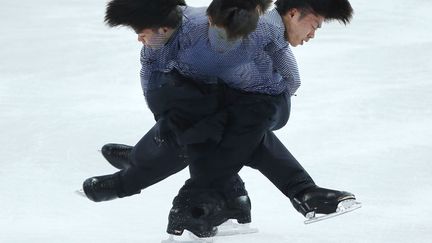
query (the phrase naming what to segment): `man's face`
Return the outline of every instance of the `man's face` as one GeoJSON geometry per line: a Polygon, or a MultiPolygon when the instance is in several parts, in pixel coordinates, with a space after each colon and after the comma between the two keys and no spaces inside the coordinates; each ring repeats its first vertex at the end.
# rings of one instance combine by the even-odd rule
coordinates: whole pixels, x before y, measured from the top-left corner
{"type": "Polygon", "coordinates": [[[302,14],[300,10],[295,9],[291,9],[283,16],[282,16],[286,31],[288,41],[292,46],[303,45],[303,43],[308,41],[314,37],[316,32],[319,27],[320,29],[325,17],[315,15],[312,13],[308,13],[302,14]]]}
{"type": "Polygon", "coordinates": [[[143,43],[144,45],[154,49],[158,49],[162,47],[163,47],[170,37],[172,33],[172,29],[163,27],[165,28],[154,29],[152,28],[147,28],[137,33],[138,37],[138,41],[143,43]]]}

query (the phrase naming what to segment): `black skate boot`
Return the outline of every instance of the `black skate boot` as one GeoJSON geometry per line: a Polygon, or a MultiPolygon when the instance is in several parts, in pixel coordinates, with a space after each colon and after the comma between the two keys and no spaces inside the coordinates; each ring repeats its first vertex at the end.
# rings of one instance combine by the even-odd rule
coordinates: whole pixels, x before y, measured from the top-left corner
{"type": "MultiPolygon", "coordinates": [[[[188,180],[180,190],[178,196],[174,199],[172,208],[169,215],[169,222],[167,232],[174,235],[181,235],[185,228],[199,237],[209,237],[213,236],[218,232],[216,227],[230,219],[235,219],[240,224],[246,224],[251,222],[251,202],[244,187],[244,183],[237,174],[234,177],[224,181],[220,184],[214,184],[212,188],[199,188],[192,180],[188,180]]],[[[254,229],[246,229],[245,231],[254,232],[254,229]]]]}
{"type": "Polygon", "coordinates": [[[131,162],[129,156],[133,148],[133,146],[126,145],[122,144],[118,144],[110,143],[104,145],[101,150],[102,154],[107,161],[113,166],[118,169],[123,170],[121,169],[126,169],[131,166],[131,162]]]}
{"type": "Polygon", "coordinates": [[[248,195],[244,195],[233,198],[227,199],[227,216],[225,216],[229,219],[236,219],[239,224],[244,224],[251,223],[251,203],[250,199],[248,195]]]}
{"type": "Polygon", "coordinates": [[[115,199],[119,197],[119,192],[121,188],[119,176],[116,173],[111,175],[99,176],[86,179],[83,183],[83,190],[88,199],[93,200],[91,201],[97,202],[106,201],[115,199]]]}
{"type": "Polygon", "coordinates": [[[251,222],[251,202],[247,192],[245,188],[244,183],[238,174],[236,174],[227,179],[220,180],[213,183],[212,188],[222,193],[225,197],[226,203],[225,217],[229,219],[235,219],[240,224],[246,224],[251,222]]]}
{"type": "Polygon", "coordinates": [[[222,196],[217,194],[214,192],[197,192],[193,193],[189,192],[183,192],[174,198],[173,205],[170,211],[168,221],[167,233],[173,235],[182,235],[183,231],[187,230],[199,237],[211,237],[216,235],[217,231],[217,225],[221,224],[222,219],[214,216],[216,215],[220,215],[221,211],[226,207],[222,196]]]}
{"type": "MultiPolygon", "coordinates": [[[[338,214],[344,213],[340,210],[350,211],[348,207],[354,207],[358,208],[360,203],[356,203],[354,194],[348,192],[342,191],[333,190],[314,186],[303,191],[294,196],[294,197],[291,201],[296,210],[305,216],[309,220],[314,221],[318,221],[321,217],[315,217],[316,214],[324,214],[328,215],[337,213],[338,214]],[[343,206],[347,208],[339,208],[344,202],[349,202],[349,204],[343,206]]],[[[308,224],[308,221],[304,222],[308,224]]]]}

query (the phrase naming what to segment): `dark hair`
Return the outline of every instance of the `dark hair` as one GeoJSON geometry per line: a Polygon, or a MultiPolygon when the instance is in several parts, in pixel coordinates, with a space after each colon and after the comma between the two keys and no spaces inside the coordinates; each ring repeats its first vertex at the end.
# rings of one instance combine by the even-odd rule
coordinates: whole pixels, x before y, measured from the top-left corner
{"type": "Polygon", "coordinates": [[[261,10],[263,12],[268,9],[272,1],[273,0],[213,0],[207,9],[207,15],[211,18],[212,24],[221,27],[225,28],[228,38],[233,39],[246,36],[255,30],[259,17],[259,12],[257,9],[258,6],[261,10]]]}
{"type": "Polygon", "coordinates": [[[345,24],[349,23],[352,17],[353,11],[352,7],[348,0],[278,0],[275,2],[276,8],[280,15],[285,15],[289,10],[294,8],[298,9],[304,13],[314,13],[312,14],[323,16],[327,21],[332,20],[337,20],[345,24]]]}
{"type": "Polygon", "coordinates": [[[186,4],[184,0],[111,0],[107,5],[105,16],[105,21],[107,25],[111,27],[118,26],[128,26],[135,30],[136,33],[148,28],[157,28],[164,27],[175,28],[180,25],[182,18],[182,10],[177,6],[185,6],[186,4]]]}
{"type": "Polygon", "coordinates": [[[263,13],[268,10],[270,6],[273,2],[273,0],[251,0],[252,2],[256,2],[260,8],[260,9],[263,13]]]}

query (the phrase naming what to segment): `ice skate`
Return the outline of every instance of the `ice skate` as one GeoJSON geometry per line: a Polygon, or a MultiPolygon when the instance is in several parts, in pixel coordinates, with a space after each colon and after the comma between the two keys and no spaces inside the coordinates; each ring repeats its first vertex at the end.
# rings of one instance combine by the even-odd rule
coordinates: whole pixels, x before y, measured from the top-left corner
{"type": "Polygon", "coordinates": [[[344,200],[339,203],[334,213],[325,214],[321,215],[318,215],[313,212],[308,213],[306,216],[307,220],[303,223],[308,224],[313,223],[324,220],[341,215],[342,214],[350,212],[361,207],[363,205],[359,202],[358,202],[354,199],[347,199],[349,200],[344,200]]]}
{"type": "Polygon", "coordinates": [[[167,232],[172,235],[182,235],[184,230],[187,230],[199,238],[206,238],[215,236],[230,235],[238,234],[242,232],[248,232],[252,233],[257,231],[254,229],[249,229],[247,225],[240,227],[241,224],[247,224],[251,222],[250,209],[250,201],[247,195],[238,197],[233,199],[229,202],[221,195],[215,192],[202,192],[198,195],[190,196],[180,195],[175,198],[173,203],[173,207],[170,212],[167,232]],[[238,223],[230,222],[220,227],[219,226],[230,219],[234,219],[238,223]]]}
{"type": "Polygon", "coordinates": [[[118,198],[118,192],[120,188],[120,181],[118,175],[114,174],[113,175],[109,175],[93,177],[86,179],[83,183],[83,191],[86,197],[94,202],[98,202],[112,200],[118,198]]]}
{"type": "Polygon", "coordinates": [[[216,222],[212,222],[212,216],[217,215],[225,206],[221,197],[210,196],[210,193],[202,193],[199,195],[194,197],[190,196],[190,197],[183,194],[176,196],[173,202],[173,206],[170,211],[168,221],[167,233],[173,235],[181,236],[185,230],[187,230],[200,238],[216,236],[217,230],[215,224],[216,222]]]}
{"type": "Polygon", "coordinates": [[[101,152],[104,157],[110,164],[116,168],[121,170],[130,167],[131,164],[129,156],[133,148],[133,146],[126,145],[122,144],[109,143],[107,144],[106,144],[102,147],[101,152]]]}
{"type": "Polygon", "coordinates": [[[296,210],[303,214],[306,217],[305,224],[309,224],[333,217],[352,211],[361,207],[361,203],[357,202],[355,197],[352,193],[341,191],[332,190],[315,186],[311,188],[305,190],[294,197],[291,201],[296,210]]]}

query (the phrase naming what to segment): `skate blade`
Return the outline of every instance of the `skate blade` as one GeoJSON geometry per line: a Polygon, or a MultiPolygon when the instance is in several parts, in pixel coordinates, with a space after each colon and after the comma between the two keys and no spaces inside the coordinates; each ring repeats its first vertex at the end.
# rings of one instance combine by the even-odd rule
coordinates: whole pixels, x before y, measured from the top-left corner
{"type": "Polygon", "coordinates": [[[215,236],[206,238],[200,238],[195,235],[194,234],[189,232],[190,237],[195,240],[207,240],[204,242],[212,242],[211,240],[221,237],[237,235],[246,234],[257,233],[259,229],[251,227],[250,224],[240,224],[236,222],[233,221],[235,220],[227,220],[227,221],[217,227],[217,232],[215,236]]]}
{"type": "Polygon", "coordinates": [[[253,228],[250,224],[240,224],[233,221],[235,220],[229,220],[217,227],[218,229],[216,236],[229,236],[233,235],[246,234],[257,233],[258,229],[257,228],[253,228]]]}
{"type": "Polygon", "coordinates": [[[361,208],[362,204],[354,199],[348,199],[350,200],[345,200],[339,203],[335,213],[327,214],[320,216],[316,216],[313,212],[309,213],[311,214],[310,216],[306,215],[308,219],[304,221],[305,224],[309,224],[332,218],[355,210],[361,208]]]}
{"type": "Polygon", "coordinates": [[[84,191],[82,190],[84,189],[78,189],[80,190],[76,190],[75,193],[80,196],[87,198],[87,196],[86,196],[84,191]]]}
{"type": "Polygon", "coordinates": [[[169,239],[163,241],[160,243],[211,243],[215,242],[218,238],[228,236],[247,234],[257,233],[258,229],[250,226],[250,224],[240,224],[233,221],[235,220],[228,220],[217,227],[218,229],[217,234],[212,237],[203,237],[201,238],[186,230],[184,231],[188,233],[189,239],[185,239],[185,234],[179,236],[169,235],[169,239]]]}
{"type": "Polygon", "coordinates": [[[184,231],[189,233],[187,237],[187,234],[184,234],[180,236],[174,235],[169,235],[169,238],[166,240],[161,241],[161,243],[211,243],[215,242],[215,238],[214,237],[204,238],[200,238],[196,236],[192,233],[186,230],[184,231]]]}

